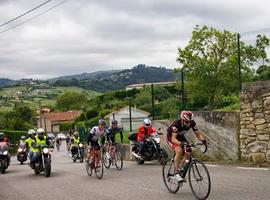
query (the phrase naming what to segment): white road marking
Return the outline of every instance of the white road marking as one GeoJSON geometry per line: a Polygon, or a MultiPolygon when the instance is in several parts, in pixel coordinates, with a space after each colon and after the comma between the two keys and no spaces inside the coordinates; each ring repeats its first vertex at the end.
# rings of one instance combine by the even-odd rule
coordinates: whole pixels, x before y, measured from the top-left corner
{"type": "Polygon", "coordinates": [[[216,165],[206,164],[207,167],[218,167],[218,165],[216,165]]]}
{"type": "Polygon", "coordinates": [[[266,168],[259,168],[245,167],[236,167],[239,169],[252,170],[257,170],[266,171],[270,169],[266,168]]]}

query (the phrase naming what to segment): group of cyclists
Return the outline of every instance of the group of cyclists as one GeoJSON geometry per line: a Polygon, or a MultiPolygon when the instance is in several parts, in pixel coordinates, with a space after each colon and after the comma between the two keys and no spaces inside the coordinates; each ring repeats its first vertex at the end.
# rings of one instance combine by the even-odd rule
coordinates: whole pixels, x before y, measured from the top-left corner
{"type": "MultiPolygon", "coordinates": [[[[176,172],[174,178],[179,181],[182,179],[181,174],[183,170],[184,166],[184,161],[190,159],[190,154],[188,142],[184,134],[190,129],[192,129],[197,139],[206,145],[209,143],[203,138],[202,133],[198,128],[193,118],[193,113],[190,111],[182,111],[180,114],[180,118],[174,121],[167,129],[167,136],[166,138],[167,142],[175,153],[175,158],[174,156],[175,164],[175,170],[176,172]]],[[[123,143],[123,132],[122,128],[119,128],[117,121],[113,119],[109,127],[106,127],[106,123],[104,119],[100,119],[97,126],[92,127],[90,131],[88,136],[87,143],[89,147],[95,147],[98,153],[98,162],[101,158],[101,145],[107,144],[108,148],[111,146],[116,144],[116,140],[115,138],[117,133],[121,133],[120,134],[121,143],[123,143]]],[[[35,131],[33,128],[28,131],[28,138],[23,137],[21,138],[25,143],[29,151],[28,155],[30,162],[30,166],[33,167],[32,164],[39,150],[39,147],[43,145],[51,145],[49,140],[47,136],[45,136],[45,130],[42,128],[40,128],[35,131]]],[[[138,128],[137,141],[140,145],[139,157],[140,155],[141,157],[146,138],[157,131],[152,127],[152,123],[150,119],[147,118],[143,120],[143,124],[138,128]]],[[[70,148],[72,155],[76,153],[76,147],[82,142],[77,131],[75,131],[72,135],[67,138],[67,144],[70,143],[70,148]]],[[[9,146],[9,142],[7,138],[4,133],[0,133],[0,142],[6,142],[9,146]]],[[[91,157],[91,150],[87,155],[86,162],[89,162],[89,158],[91,157]]]]}

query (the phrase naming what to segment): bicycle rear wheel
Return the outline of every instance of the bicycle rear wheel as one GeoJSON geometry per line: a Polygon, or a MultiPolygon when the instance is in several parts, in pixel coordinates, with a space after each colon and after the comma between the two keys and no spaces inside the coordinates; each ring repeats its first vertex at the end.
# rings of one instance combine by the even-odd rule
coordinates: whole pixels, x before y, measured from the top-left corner
{"type": "Polygon", "coordinates": [[[100,167],[97,168],[95,165],[95,173],[97,178],[100,179],[103,177],[104,167],[103,166],[103,162],[101,158],[99,164],[100,167]]]}
{"type": "Polygon", "coordinates": [[[211,182],[209,173],[207,168],[202,162],[197,160],[193,160],[189,169],[188,176],[190,187],[193,194],[198,200],[203,200],[207,199],[210,193],[211,187],[211,182]]]}
{"type": "Polygon", "coordinates": [[[181,183],[172,178],[173,175],[174,177],[174,171],[175,173],[174,166],[174,161],[172,160],[170,161],[169,161],[163,165],[163,172],[162,170],[163,176],[163,180],[166,187],[171,193],[175,193],[179,190],[180,186],[182,186],[183,183],[181,183]]]}
{"type": "Polygon", "coordinates": [[[123,167],[123,157],[121,152],[117,150],[115,153],[115,165],[118,170],[121,170],[123,167]]]}

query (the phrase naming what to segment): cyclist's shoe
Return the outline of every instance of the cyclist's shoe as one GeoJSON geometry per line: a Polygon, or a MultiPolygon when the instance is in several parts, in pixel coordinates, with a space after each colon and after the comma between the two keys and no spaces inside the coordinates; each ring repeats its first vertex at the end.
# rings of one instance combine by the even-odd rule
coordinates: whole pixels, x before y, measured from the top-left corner
{"type": "Polygon", "coordinates": [[[106,152],[106,157],[109,159],[111,159],[110,153],[106,152]]]}
{"type": "Polygon", "coordinates": [[[171,177],[173,179],[179,182],[182,182],[186,180],[182,177],[181,177],[179,173],[177,173],[171,177]]]}

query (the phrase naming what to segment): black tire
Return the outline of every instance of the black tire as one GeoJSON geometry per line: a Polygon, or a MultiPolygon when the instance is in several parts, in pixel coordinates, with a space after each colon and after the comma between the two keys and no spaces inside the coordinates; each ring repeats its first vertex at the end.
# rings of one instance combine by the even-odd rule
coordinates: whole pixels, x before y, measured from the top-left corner
{"type": "Polygon", "coordinates": [[[33,165],[34,163],[34,171],[36,175],[40,174],[40,166],[36,166],[34,162],[33,165]]]}
{"type": "Polygon", "coordinates": [[[76,162],[76,158],[72,157],[73,162],[75,163],[76,162]]]}
{"type": "Polygon", "coordinates": [[[25,161],[20,161],[20,164],[23,165],[23,162],[25,161]]]}
{"type": "Polygon", "coordinates": [[[135,157],[135,159],[137,163],[137,164],[141,165],[144,164],[144,160],[142,160],[138,158],[135,157]]]}
{"type": "Polygon", "coordinates": [[[168,159],[168,153],[165,151],[167,150],[161,149],[160,156],[159,160],[158,160],[161,165],[163,165],[167,163],[168,159]]]}
{"type": "Polygon", "coordinates": [[[207,167],[202,162],[197,160],[193,160],[189,169],[188,174],[189,184],[192,192],[195,197],[199,200],[203,200],[207,199],[210,193],[211,187],[211,182],[209,173],[207,167]],[[201,190],[201,185],[203,185],[202,188],[204,189],[203,194],[200,194],[201,190]],[[199,186],[199,191],[196,190],[197,186],[199,186]]]}
{"type": "Polygon", "coordinates": [[[6,162],[3,158],[1,161],[1,173],[4,174],[6,169],[5,164],[6,162]]]}
{"type": "Polygon", "coordinates": [[[122,170],[123,166],[123,157],[121,151],[116,151],[115,154],[115,165],[118,170],[122,170]]]}
{"type": "Polygon", "coordinates": [[[50,161],[46,159],[45,161],[44,159],[44,166],[45,164],[44,168],[44,172],[46,177],[49,177],[51,174],[51,165],[50,161]]]}
{"type": "Polygon", "coordinates": [[[181,183],[175,180],[170,178],[174,173],[174,162],[172,159],[171,161],[167,161],[163,166],[162,174],[163,176],[163,180],[166,187],[170,193],[176,193],[182,185],[184,183],[181,183]]]}
{"type": "Polygon", "coordinates": [[[111,160],[107,157],[106,152],[107,151],[103,151],[103,157],[102,155],[103,159],[102,157],[104,165],[108,170],[110,168],[111,164],[111,160]]]}
{"type": "Polygon", "coordinates": [[[92,175],[92,169],[89,164],[89,162],[86,162],[86,166],[85,164],[86,168],[86,171],[89,177],[90,176],[92,175]]]}
{"type": "Polygon", "coordinates": [[[100,179],[103,177],[104,169],[103,165],[103,161],[101,158],[99,165],[101,166],[99,168],[95,168],[95,173],[97,178],[100,179]]]}

